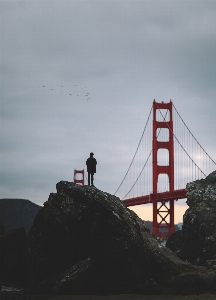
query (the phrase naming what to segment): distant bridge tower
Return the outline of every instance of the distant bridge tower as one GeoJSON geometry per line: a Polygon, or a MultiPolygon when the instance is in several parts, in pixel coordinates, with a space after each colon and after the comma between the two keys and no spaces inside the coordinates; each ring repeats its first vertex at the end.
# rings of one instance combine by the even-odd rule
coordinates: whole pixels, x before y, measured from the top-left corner
{"type": "MultiPolygon", "coordinates": [[[[172,100],[168,103],[157,103],[154,99],[153,106],[153,154],[152,158],[153,174],[153,194],[158,194],[158,178],[159,174],[167,174],[169,181],[169,190],[170,192],[174,191],[174,152],[173,131],[172,108],[172,100]],[[167,149],[169,153],[169,165],[158,165],[157,158],[159,148],[160,149],[167,149]],[[169,112],[169,121],[156,121],[156,113],[157,109],[167,109],[169,112]],[[161,128],[167,128],[169,132],[169,141],[157,141],[157,129],[161,128]]],[[[174,200],[168,199],[165,201],[158,202],[156,199],[153,202],[153,225],[152,232],[157,236],[161,236],[162,238],[166,238],[175,231],[174,222],[174,200]],[[166,229],[167,232],[161,232],[160,229],[166,229]],[[160,204],[159,209],[158,206],[159,202],[160,204]],[[157,220],[161,218],[160,222],[157,220]],[[167,204],[167,203],[169,203],[169,208],[167,204]]]]}
{"type": "Polygon", "coordinates": [[[74,169],[74,182],[75,184],[84,185],[84,169],[82,170],[78,170],[74,169]],[[82,178],[80,179],[78,179],[77,174],[81,174],[82,176],[82,178]]]}

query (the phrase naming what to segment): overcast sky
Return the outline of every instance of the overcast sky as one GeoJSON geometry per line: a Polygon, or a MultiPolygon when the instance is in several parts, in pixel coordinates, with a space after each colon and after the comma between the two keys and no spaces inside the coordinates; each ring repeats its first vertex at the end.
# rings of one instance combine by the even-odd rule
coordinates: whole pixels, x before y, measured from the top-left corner
{"type": "Polygon", "coordinates": [[[165,1],[107,0],[69,1],[1,1],[0,23],[1,81],[0,113],[1,121],[0,134],[1,152],[0,160],[1,198],[24,198],[41,205],[47,200],[50,193],[56,191],[55,186],[59,180],[73,181],[73,169],[83,169],[90,152],[93,151],[98,162],[95,178],[95,186],[102,190],[113,194],[119,185],[127,169],[135,151],[151,108],[153,100],[168,102],[172,99],[175,106],[194,135],[213,159],[216,160],[216,15],[216,1],[165,1]]]}

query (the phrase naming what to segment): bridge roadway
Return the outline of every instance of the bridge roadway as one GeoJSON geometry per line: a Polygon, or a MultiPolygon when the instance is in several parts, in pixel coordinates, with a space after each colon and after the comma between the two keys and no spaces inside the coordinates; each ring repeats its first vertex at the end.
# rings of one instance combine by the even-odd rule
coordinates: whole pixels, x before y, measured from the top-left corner
{"type": "Polygon", "coordinates": [[[181,190],[167,191],[167,192],[151,194],[143,196],[127,199],[122,201],[126,207],[131,206],[133,206],[143,204],[152,203],[155,201],[159,202],[166,201],[182,199],[187,197],[187,190],[185,189],[179,189],[181,190]]]}

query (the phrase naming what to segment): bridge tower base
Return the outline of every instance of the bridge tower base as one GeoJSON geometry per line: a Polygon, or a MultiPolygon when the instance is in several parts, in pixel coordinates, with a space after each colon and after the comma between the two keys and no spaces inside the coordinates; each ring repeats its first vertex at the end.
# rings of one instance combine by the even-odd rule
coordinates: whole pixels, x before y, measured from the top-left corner
{"type": "MultiPolygon", "coordinates": [[[[167,174],[169,181],[169,190],[170,192],[174,191],[174,152],[173,131],[172,108],[172,100],[168,103],[157,103],[154,99],[153,106],[153,149],[152,163],[153,167],[153,194],[158,194],[158,178],[159,174],[167,174]],[[158,165],[157,155],[159,149],[167,149],[169,153],[169,165],[158,165]],[[169,141],[157,141],[157,129],[161,128],[167,128],[169,132],[169,141]],[[156,116],[156,111],[162,109],[167,109],[169,112],[169,121],[157,121],[156,116]]],[[[153,200],[153,224],[152,233],[161,238],[166,239],[175,231],[174,222],[174,200],[168,199],[164,201],[153,200]]]]}

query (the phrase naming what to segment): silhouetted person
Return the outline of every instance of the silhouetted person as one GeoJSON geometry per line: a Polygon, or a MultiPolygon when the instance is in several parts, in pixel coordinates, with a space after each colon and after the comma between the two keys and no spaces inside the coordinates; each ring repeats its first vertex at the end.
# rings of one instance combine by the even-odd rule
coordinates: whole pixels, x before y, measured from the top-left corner
{"type": "Polygon", "coordinates": [[[93,187],[94,173],[96,173],[96,168],[97,162],[95,158],[93,157],[94,153],[93,154],[91,151],[90,156],[87,160],[86,162],[88,175],[88,185],[90,185],[90,176],[91,178],[91,184],[93,187]]]}

